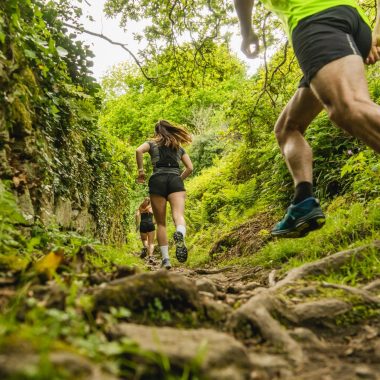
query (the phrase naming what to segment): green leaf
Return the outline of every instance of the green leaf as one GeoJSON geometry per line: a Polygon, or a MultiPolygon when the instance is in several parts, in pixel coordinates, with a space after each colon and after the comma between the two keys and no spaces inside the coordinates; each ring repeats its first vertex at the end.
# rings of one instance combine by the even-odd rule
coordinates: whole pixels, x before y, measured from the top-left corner
{"type": "Polygon", "coordinates": [[[25,49],[24,54],[25,52],[25,56],[29,58],[36,59],[37,57],[36,53],[34,51],[27,49],[25,49]]]}
{"type": "Polygon", "coordinates": [[[64,57],[68,55],[68,51],[62,47],[61,46],[57,46],[57,51],[60,57],[64,57]]]}

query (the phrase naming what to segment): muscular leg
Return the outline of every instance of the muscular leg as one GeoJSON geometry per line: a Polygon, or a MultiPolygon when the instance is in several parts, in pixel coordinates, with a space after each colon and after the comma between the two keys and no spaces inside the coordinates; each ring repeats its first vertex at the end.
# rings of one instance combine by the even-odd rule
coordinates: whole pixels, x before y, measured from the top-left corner
{"type": "Polygon", "coordinates": [[[299,88],[283,110],[278,119],[275,126],[275,134],[282,153],[285,159],[288,168],[294,181],[295,186],[301,182],[308,182],[312,183],[312,151],[309,145],[303,135],[306,129],[313,119],[319,114],[322,109],[321,104],[309,88],[299,88]]]}
{"type": "Polygon", "coordinates": [[[156,221],[157,225],[157,238],[159,246],[168,246],[168,241],[166,231],[166,198],[158,195],[151,194],[150,196],[154,217],[156,221]]]}
{"type": "Polygon", "coordinates": [[[380,154],[380,106],[370,100],[363,62],[360,56],[350,55],[332,62],[323,67],[315,76],[311,82],[311,88],[313,92],[319,99],[327,111],[331,120],[338,126],[359,139],[380,154]]]}

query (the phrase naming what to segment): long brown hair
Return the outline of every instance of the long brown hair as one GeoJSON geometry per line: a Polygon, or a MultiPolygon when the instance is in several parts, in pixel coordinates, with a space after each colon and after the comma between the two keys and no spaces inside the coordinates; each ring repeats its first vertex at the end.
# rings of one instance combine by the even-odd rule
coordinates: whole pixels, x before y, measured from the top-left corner
{"type": "Polygon", "coordinates": [[[139,212],[142,213],[149,212],[149,210],[151,207],[151,202],[149,197],[145,197],[141,204],[140,204],[139,208],[139,212]]]}
{"type": "Polygon", "coordinates": [[[153,139],[158,145],[162,146],[166,146],[173,149],[178,149],[181,144],[186,144],[192,142],[192,138],[189,132],[187,132],[184,128],[179,126],[175,126],[169,122],[165,120],[160,120],[155,126],[155,135],[153,139]]]}

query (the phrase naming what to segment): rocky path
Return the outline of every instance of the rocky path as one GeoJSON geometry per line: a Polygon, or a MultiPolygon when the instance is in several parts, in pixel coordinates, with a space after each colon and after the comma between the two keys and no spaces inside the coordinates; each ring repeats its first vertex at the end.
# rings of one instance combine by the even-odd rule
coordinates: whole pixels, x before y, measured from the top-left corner
{"type": "MultiPolygon", "coordinates": [[[[380,254],[380,241],[375,241],[371,245],[337,253],[282,274],[260,268],[185,269],[181,267],[168,271],[159,269],[158,262],[149,264],[150,272],[139,273],[130,268],[120,267],[111,273],[86,272],[86,248],[71,265],[86,282],[81,294],[91,298],[91,318],[95,328],[106,336],[108,343],[117,345],[118,351],[109,355],[117,361],[119,368],[118,375],[112,374],[84,358],[80,360],[68,352],[52,352],[49,360],[72,369],[79,368],[84,375],[79,379],[155,379],[264,380],[274,379],[329,380],[380,379],[380,277],[358,287],[350,287],[318,280],[318,276],[337,270],[351,260],[361,260],[371,248],[380,254]]],[[[65,309],[65,292],[53,280],[44,285],[38,284],[31,286],[29,292],[47,308],[65,309]]],[[[23,365],[16,366],[17,356],[3,349],[0,355],[0,379],[14,379],[16,367],[22,372],[23,365]]],[[[3,280],[2,295],[12,292],[11,280],[3,280]]],[[[25,351],[23,362],[37,360],[33,352],[25,351]]]]}

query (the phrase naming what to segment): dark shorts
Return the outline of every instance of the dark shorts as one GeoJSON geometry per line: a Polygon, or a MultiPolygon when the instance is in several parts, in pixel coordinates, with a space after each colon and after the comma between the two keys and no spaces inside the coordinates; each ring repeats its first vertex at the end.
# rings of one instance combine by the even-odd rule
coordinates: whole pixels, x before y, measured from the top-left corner
{"type": "Polygon", "coordinates": [[[169,174],[162,173],[158,174],[155,174],[150,177],[149,182],[149,194],[159,195],[167,198],[168,195],[172,193],[185,191],[184,183],[180,176],[176,174],[169,174]]]}
{"type": "Polygon", "coordinates": [[[360,55],[363,59],[366,59],[370,51],[372,39],[371,34],[371,30],[368,25],[364,22],[355,8],[348,6],[338,6],[326,10],[301,20],[292,33],[292,39],[294,51],[304,75],[300,82],[299,87],[309,87],[311,80],[318,71],[327,64],[337,59],[350,55],[360,55]]]}
{"type": "Polygon", "coordinates": [[[140,223],[140,229],[139,227],[140,233],[146,233],[150,232],[155,231],[155,225],[152,223],[140,223]]]}

